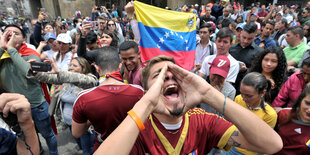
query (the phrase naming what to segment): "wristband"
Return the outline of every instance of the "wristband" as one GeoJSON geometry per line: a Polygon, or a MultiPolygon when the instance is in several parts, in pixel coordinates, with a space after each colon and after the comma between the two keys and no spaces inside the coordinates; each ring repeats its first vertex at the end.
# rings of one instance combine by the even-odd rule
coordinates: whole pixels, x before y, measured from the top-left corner
{"type": "Polygon", "coordinates": [[[139,117],[140,116],[136,116],[138,115],[132,110],[131,110],[126,113],[130,116],[131,116],[131,117],[135,122],[140,130],[141,131],[145,129],[145,127],[143,123],[139,117]]]}

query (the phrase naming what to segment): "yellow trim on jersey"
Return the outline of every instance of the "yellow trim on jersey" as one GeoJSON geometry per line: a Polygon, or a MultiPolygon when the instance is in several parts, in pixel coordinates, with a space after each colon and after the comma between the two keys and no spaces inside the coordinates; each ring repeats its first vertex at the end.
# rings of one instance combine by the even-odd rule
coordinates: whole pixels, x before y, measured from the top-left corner
{"type": "Polygon", "coordinates": [[[229,128],[228,128],[222,136],[219,142],[218,143],[217,147],[220,149],[227,151],[229,151],[230,150],[232,146],[228,146],[227,143],[229,139],[235,130],[237,129],[236,126],[233,125],[229,128]]]}

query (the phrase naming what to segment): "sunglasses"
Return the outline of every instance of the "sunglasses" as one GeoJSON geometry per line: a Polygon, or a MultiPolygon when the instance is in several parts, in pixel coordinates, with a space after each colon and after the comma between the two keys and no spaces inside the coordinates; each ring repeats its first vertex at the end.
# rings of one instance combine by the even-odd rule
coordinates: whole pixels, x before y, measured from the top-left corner
{"type": "Polygon", "coordinates": [[[115,26],[115,24],[107,24],[107,26],[115,26]]]}

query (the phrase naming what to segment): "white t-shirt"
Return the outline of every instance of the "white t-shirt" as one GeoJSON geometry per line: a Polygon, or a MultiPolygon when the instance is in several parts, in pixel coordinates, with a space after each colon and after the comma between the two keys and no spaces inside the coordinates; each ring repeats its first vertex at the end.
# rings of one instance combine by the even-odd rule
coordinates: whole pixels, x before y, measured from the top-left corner
{"type": "Polygon", "coordinates": [[[56,51],[54,51],[51,49],[47,51],[42,52],[46,54],[46,55],[49,59],[56,58],[56,56],[58,52],[56,51]]]}
{"type": "MultiPolygon", "coordinates": [[[[72,58],[72,56],[72,52],[70,51],[71,52],[67,52],[64,57],[63,61],[60,60],[62,60],[62,56],[60,53],[60,56],[57,62],[56,61],[57,65],[61,71],[68,71],[68,68],[71,61],[71,59],[78,56],[77,55],[76,52],[72,58]]],[[[55,59],[57,55],[56,53],[55,57],[55,59]]]]}
{"type": "Polygon", "coordinates": [[[217,50],[216,45],[215,43],[211,43],[211,41],[209,41],[209,43],[203,48],[200,42],[199,44],[198,44],[196,48],[195,59],[195,64],[202,64],[206,56],[212,55],[211,54],[211,50],[209,49],[213,48],[213,55],[216,55],[217,54],[217,50]]]}
{"type": "MultiPolygon", "coordinates": [[[[230,60],[230,68],[226,79],[225,80],[225,81],[235,83],[235,81],[239,72],[239,65],[238,61],[229,54],[227,58],[230,60]]],[[[205,75],[205,76],[209,76],[209,73],[210,65],[213,61],[217,55],[208,55],[204,60],[202,64],[202,68],[198,71],[201,73],[205,75]]]]}

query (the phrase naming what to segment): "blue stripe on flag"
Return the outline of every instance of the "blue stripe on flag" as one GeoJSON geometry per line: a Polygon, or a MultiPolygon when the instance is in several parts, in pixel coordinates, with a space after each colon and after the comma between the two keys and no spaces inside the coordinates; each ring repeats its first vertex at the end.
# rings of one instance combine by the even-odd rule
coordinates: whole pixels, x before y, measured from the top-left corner
{"type": "Polygon", "coordinates": [[[139,22],[138,23],[141,37],[140,46],[146,48],[158,48],[162,51],[191,51],[196,49],[196,30],[188,32],[178,32],[172,31],[168,29],[155,27],[144,26],[143,23],[139,22]]]}

